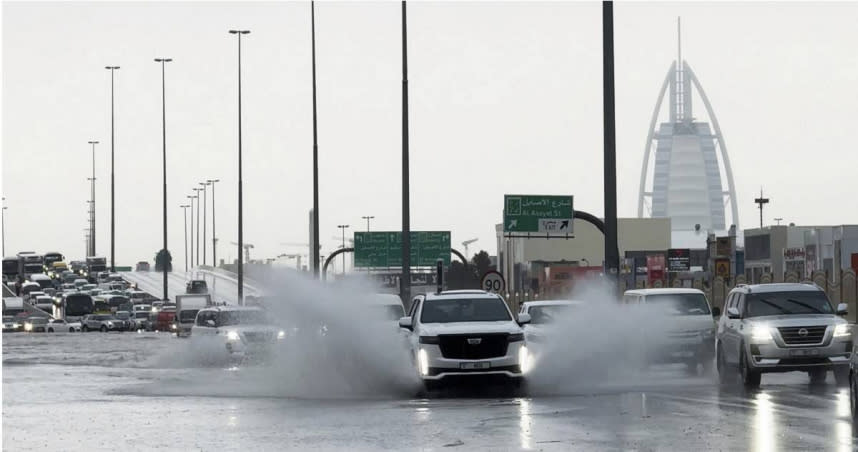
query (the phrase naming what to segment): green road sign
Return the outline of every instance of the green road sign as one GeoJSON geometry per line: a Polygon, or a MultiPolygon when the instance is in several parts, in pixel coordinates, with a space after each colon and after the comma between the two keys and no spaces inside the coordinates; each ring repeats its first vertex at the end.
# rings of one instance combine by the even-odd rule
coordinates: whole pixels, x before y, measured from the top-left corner
{"type": "MultiPolygon", "coordinates": [[[[356,268],[377,267],[402,267],[402,235],[400,231],[389,232],[354,232],[354,264],[356,268]]],[[[450,231],[412,231],[410,235],[411,239],[411,265],[418,267],[430,267],[436,264],[437,259],[442,259],[445,265],[449,266],[451,254],[450,231]]]]}
{"type": "Polygon", "coordinates": [[[526,195],[504,195],[504,232],[528,232],[568,234],[573,233],[573,223],[574,213],[572,196],[526,195]]]}

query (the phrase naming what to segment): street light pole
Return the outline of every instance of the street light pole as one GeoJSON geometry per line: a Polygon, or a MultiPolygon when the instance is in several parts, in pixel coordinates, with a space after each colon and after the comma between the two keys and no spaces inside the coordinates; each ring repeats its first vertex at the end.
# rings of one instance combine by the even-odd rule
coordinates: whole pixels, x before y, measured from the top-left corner
{"type": "Polygon", "coordinates": [[[199,193],[204,190],[200,188],[193,188],[192,190],[196,192],[197,206],[196,213],[197,217],[196,236],[196,250],[195,261],[197,266],[201,265],[199,260],[200,254],[200,207],[199,193]]]}
{"type": "Polygon", "coordinates": [[[603,137],[604,141],[603,160],[604,213],[605,233],[604,251],[605,259],[605,273],[615,285],[619,274],[619,258],[617,228],[616,144],[615,123],[615,95],[614,50],[613,1],[603,1],[602,5],[603,57],[603,137]]]}
{"type": "Polygon", "coordinates": [[[106,66],[105,69],[110,70],[111,76],[111,265],[111,272],[115,272],[115,192],[114,169],[114,84],[114,71],[119,69],[119,66],[106,66]]]}
{"type": "Polygon", "coordinates": [[[197,196],[187,195],[187,198],[190,199],[191,204],[190,205],[190,216],[191,220],[190,233],[190,257],[191,267],[193,267],[194,243],[194,222],[193,211],[194,199],[197,199],[197,196]]]}
{"type": "Polygon", "coordinates": [[[91,190],[91,196],[90,233],[91,237],[90,242],[90,256],[95,256],[96,252],[96,246],[95,233],[96,229],[95,220],[95,168],[95,145],[99,143],[98,141],[88,141],[92,148],[92,167],[91,190]]]}
{"type": "Polygon", "coordinates": [[[411,268],[410,255],[411,246],[410,239],[410,208],[409,145],[408,87],[407,70],[407,26],[406,1],[402,0],[401,5],[402,49],[402,271],[400,279],[400,295],[405,305],[410,305],[411,282],[410,275],[411,268]]]}
{"type": "Polygon", "coordinates": [[[362,219],[365,219],[367,223],[367,232],[370,232],[370,220],[376,218],[373,216],[362,216],[362,219]]]}
{"type": "Polygon", "coordinates": [[[243,212],[242,177],[242,128],[241,105],[241,36],[251,33],[249,30],[229,30],[229,33],[237,35],[238,51],[238,241],[237,245],[238,249],[237,281],[238,291],[238,305],[244,305],[243,294],[243,212]]]}
{"type": "Polygon", "coordinates": [[[203,230],[202,245],[203,257],[202,264],[206,266],[206,231],[207,211],[206,213],[207,205],[207,188],[208,182],[202,182],[198,183],[203,187],[203,224],[203,230]]]}
{"type": "MultiPolygon", "coordinates": [[[[2,227],[2,250],[0,253],[3,256],[5,256],[5,211],[7,208],[6,206],[2,206],[2,210],[0,210],[0,221],[2,224],[0,227],[2,227]]],[[[5,197],[2,197],[2,200],[5,204],[5,197]]]]}
{"type": "Polygon", "coordinates": [[[188,273],[188,238],[187,215],[187,210],[191,205],[179,205],[183,209],[184,229],[184,250],[185,272],[188,273]]]}
{"type": "Polygon", "coordinates": [[[318,147],[317,124],[316,80],[315,38],[315,26],[314,1],[311,1],[311,14],[312,74],[313,138],[313,234],[311,246],[312,252],[311,260],[315,279],[320,276],[320,253],[319,220],[318,170],[318,147]]]}
{"type": "MultiPolygon", "coordinates": [[[[337,227],[341,229],[342,233],[342,247],[344,250],[345,246],[345,229],[350,227],[348,226],[350,225],[338,225],[337,227]]],[[[342,273],[345,274],[345,253],[342,253],[343,257],[342,260],[343,262],[342,273]]]]}
{"type": "Polygon", "coordinates": [[[218,178],[213,180],[206,180],[207,183],[211,184],[212,188],[212,236],[213,258],[213,262],[212,266],[217,268],[216,249],[216,244],[217,240],[216,236],[215,221],[215,183],[220,181],[218,178]]]}
{"type": "Polygon", "coordinates": [[[162,128],[163,172],[163,259],[162,263],[163,277],[163,300],[168,302],[168,273],[167,222],[167,183],[166,160],[166,130],[165,95],[165,63],[173,61],[171,58],[157,58],[153,61],[161,63],[162,75],[162,128]]]}

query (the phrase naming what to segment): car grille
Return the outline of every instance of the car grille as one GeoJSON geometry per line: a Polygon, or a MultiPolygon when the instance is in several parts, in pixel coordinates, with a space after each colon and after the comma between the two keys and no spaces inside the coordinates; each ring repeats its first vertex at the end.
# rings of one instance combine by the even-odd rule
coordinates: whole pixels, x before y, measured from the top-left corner
{"type": "Polygon", "coordinates": [[[273,332],[245,332],[244,337],[247,342],[253,343],[264,342],[268,342],[273,341],[275,337],[273,332]]]}
{"type": "Polygon", "coordinates": [[[813,345],[822,343],[827,326],[809,326],[807,327],[780,327],[778,329],[786,345],[813,345]],[[801,334],[802,329],[806,331],[806,334],[801,334]]]}
{"type": "Polygon", "coordinates": [[[443,357],[451,359],[481,359],[501,357],[506,355],[508,344],[508,334],[503,333],[501,334],[449,335],[439,335],[439,345],[443,357]],[[480,344],[470,344],[468,339],[480,339],[480,344]]]}

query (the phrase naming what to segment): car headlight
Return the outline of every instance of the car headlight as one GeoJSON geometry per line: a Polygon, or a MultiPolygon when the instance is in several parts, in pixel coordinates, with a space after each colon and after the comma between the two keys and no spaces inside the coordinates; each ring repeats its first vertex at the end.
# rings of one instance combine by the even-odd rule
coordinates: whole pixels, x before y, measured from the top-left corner
{"type": "Polygon", "coordinates": [[[112,326],[115,324],[111,321],[109,321],[107,322],[107,326],[113,327],[112,326]]]}
{"type": "Polygon", "coordinates": [[[282,330],[277,333],[277,339],[283,339],[287,336],[286,335],[285,331],[282,331],[282,330]]]}
{"type": "Polygon", "coordinates": [[[834,330],[834,337],[850,337],[852,334],[851,329],[849,324],[837,324],[834,330]]]}
{"type": "Polygon", "coordinates": [[[531,365],[531,358],[528,350],[526,346],[522,345],[519,349],[519,365],[522,373],[526,373],[529,372],[531,365]]]}
{"type": "Polygon", "coordinates": [[[756,325],[751,328],[751,339],[759,341],[768,341],[772,340],[771,327],[764,325],[756,325]]]}
{"type": "Polygon", "coordinates": [[[428,361],[428,357],[426,352],[423,348],[419,349],[417,358],[418,360],[418,369],[421,375],[427,375],[429,371],[428,361]]]}
{"type": "Polygon", "coordinates": [[[171,328],[172,330],[176,330],[177,329],[177,325],[174,323],[175,324],[171,324],[171,328]]]}
{"type": "Polygon", "coordinates": [[[11,326],[13,329],[16,329],[20,327],[20,324],[18,323],[12,323],[11,326]]]}
{"type": "Polygon", "coordinates": [[[24,328],[25,331],[31,331],[32,329],[32,324],[28,323],[25,323],[24,328]]]}
{"type": "Polygon", "coordinates": [[[440,342],[438,336],[420,336],[419,339],[419,343],[424,344],[439,344],[440,342]]]}
{"type": "Polygon", "coordinates": [[[513,333],[515,334],[510,334],[508,337],[508,342],[516,342],[523,341],[524,339],[524,334],[522,333],[513,333]]]}
{"type": "Polygon", "coordinates": [[[240,340],[240,337],[238,332],[234,331],[228,331],[227,334],[227,340],[232,341],[236,341],[240,340]]]}

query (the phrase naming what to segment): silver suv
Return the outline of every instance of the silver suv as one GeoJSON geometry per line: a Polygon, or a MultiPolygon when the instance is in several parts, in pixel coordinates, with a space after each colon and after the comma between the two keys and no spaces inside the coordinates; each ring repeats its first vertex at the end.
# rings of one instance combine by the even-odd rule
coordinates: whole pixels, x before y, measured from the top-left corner
{"type": "Polygon", "coordinates": [[[841,316],[846,314],[847,306],[841,303],[834,310],[825,293],[814,284],[781,284],[741,285],[730,292],[725,302],[725,311],[719,322],[716,337],[716,360],[721,384],[727,383],[737,370],[745,386],[754,387],[759,386],[762,373],[800,371],[808,372],[811,382],[815,384],[824,383],[828,370],[833,370],[838,384],[848,383],[849,364],[852,351],[852,335],[850,325],[841,316]]]}

